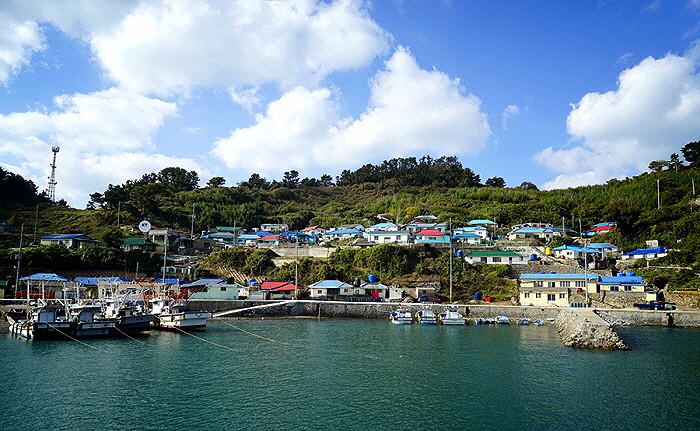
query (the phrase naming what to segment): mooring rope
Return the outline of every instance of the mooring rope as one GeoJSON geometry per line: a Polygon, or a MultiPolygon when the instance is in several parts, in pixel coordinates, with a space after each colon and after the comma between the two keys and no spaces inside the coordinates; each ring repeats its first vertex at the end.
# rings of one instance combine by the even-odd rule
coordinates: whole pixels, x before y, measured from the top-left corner
{"type": "Polygon", "coordinates": [[[85,346],[101,352],[105,352],[105,351],[97,347],[91,345],[75,338],[57,328],[50,323],[49,322],[45,322],[48,326],[56,330],[63,335],[68,338],[72,340],[85,346]]]}
{"type": "Polygon", "coordinates": [[[218,347],[226,349],[231,351],[238,352],[238,350],[228,346],[213,342],[197,336],[189,332],[177,327],[172,327],[175,329],[180,332],[185,334],[198,340],[218,347]]]}

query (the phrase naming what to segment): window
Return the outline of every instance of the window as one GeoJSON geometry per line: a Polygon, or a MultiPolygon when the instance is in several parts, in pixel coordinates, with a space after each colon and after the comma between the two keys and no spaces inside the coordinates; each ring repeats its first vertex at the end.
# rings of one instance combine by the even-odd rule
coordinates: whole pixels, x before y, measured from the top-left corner
{"type": "Polygon", "coordinates": [[[557,282],[548,282],[547,285],[547,287],[554,288],[556,283],[557,282]]]}
{"type": "Polygon", "coordinates": [[[586,287],[585,286],[585,282],[583,281],[576,281],[575,283],[575,287],[580,288],[586,287]]]}
{"type": "Polygon", "coordinates": [[[493,257],[493,262],[501,262],[501,257],[493,257]]]}
{"type": "Polygon", "coordinates": [[[524,298],[528,298],[530,297],[530,293],[524,293],[524,298]]]}
{"type": "Polygon", "coordinates": [[[554,294],[547,294],[547,301],[555,301],[556,299],[556,295],[554,294]]]}
{"type": "Polygon", "coordinates": [[[610,286],[610,290],[611,292],[614,291],[619,291],[619,286],[610,286]]]}
{"type": "Polygon", "coordinates": [[[543,287],[543,281],[535,281],[534,284],[535,287],[543,287]]]}
{"type": "Polygon", "coordinates": [[[221,293],[222,292],[226,291],[226,286],[221,286],[220,289],[221,293]]]}
{"type": "Polygon", "coordinates": [[[541,298],[541,293],[536,293],[535,296],[537,299],[541,298]]]}
{"type": "Polygon", "coordinates": [[[559,296],[560,299],[566,299],[566,294],[562,293],[560,293],[559,296]]]}
{"type": "Polygon", "coordinates": [[[375,241],[378,241],[379,240],[379,236],[377,235],[375,235],[374,238],[375,241]]]}
{"type": "Polygon", "coordinates": [[[624,290],[627,291],[632,291],[632,286],[624,286],[624,290]]]}
{"type": "Polygon", "coordinates": [[[570,281],[561,281],[560,283],[560,287],[562,287],[569,288],[571,283],[570,281]]]}

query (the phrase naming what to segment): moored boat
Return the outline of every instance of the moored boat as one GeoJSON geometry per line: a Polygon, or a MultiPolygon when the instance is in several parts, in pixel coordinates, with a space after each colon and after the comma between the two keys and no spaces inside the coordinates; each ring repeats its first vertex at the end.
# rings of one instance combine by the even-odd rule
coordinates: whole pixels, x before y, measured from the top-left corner
{"type": "Polygon", "coordinates": [[[500,324],[510,325],[510,319],[506,316],[502,316],[502,315],[500,316],[496,316],[496,321],[499,325],[500,324]]]}
{"type": "Polygon", "coordinates": [[[545,324],[544,320],[538,319],[534,321],[533,324],[537,326],[541,326],[545,324]]]}
{"type": "Polygon", "coordinates": [[[475,320],[475,324],[480,325],[486,325],[495,324],[496,322],[497,321],[493,318],[476,318],[475,320]]]}
{"type": "Polygon", "coordinates": [[[10,326],[9,330],[12,334],[29,339],[35,339],[39,340],[48,339],[68,339],[74,331],[75,323],[67,320],[65,314],[65,308],[53,305],[42,305],[31,310],[27,319],[15,320],[9,317],[10,326]]]}
{"type": "Polygon", "coordinates": [[[153,314],[145,312],[143,307],[129,300],[121,301],[118,297],[106,299],[103,307],[104,319],[113,321],[115,325],[112,331],[112,335],[133,335],[150,330],[154,325],[156,319],[153,314]]]}
{"type": "Polygon", "coordinates": [[[437,325],[437,317],[436,313],[431,308],[427,307],[418,311],[415,316],[418,323],[422,325],[437,325]]]}
{"type": "Polygon", "coordinates": [[[105,337],[110,335],[115,326],[115,322],[102,319],[102,306],[95,304],[74,304],[69,307],[69,319],[74,325],[72,334],[77,337],[105,337]]]}
{"type": "Polygon", "coordinates": [[[465,325],[465,320],[461,314],[455,309],[451,308],[446,311],[446,312],[439,314],[438,318],[438,322],[443,325],[465,325]]]}
{"type": "Polygon", "coordinates": [[[517,324],[520,325],[529,325],[530,323],[530,319],[528,318],[520,318],[517,320],[517,324]]]}
{"type": "Polygon", "coordinates": [[[149,300],[152,306],[151,312],[155,317],[155,327],[162,329],[186,330],[205,329],[208,321],[206,320],[212,317],[212,313],[205,311],[195,311],[187,310],[184,305],[173,299],[160,297],[149,300]]]}
{"type": "Polygon", "coordinates": [[[413,318],[409,309],[403,306],[401,306],[396,309],[391,311],[389,318],[393,324],[413,324],[413,318]]]}

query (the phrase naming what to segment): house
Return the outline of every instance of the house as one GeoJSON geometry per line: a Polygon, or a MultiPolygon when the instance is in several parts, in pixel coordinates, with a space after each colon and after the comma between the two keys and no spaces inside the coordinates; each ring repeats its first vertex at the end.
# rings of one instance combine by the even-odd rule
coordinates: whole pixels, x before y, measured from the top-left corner
{"type": "Polygon", "coordinates": [[[151,241],[157,244],[158,251],[163,251],[165,245],[169,250],[173,249],[177,249],[179,246],[180,239],[182,235],[178,232],[172,231],[165,229],[158,230],[152,229],[148,233],[151,241]]]}
{"type": "Polygon", "coordinates": [[[326,229],[321,226],[316,225],[314,226],[310,226],[305,228],[300,231],[303,233],[309,235],[314,236],[318,238],[324,235],[326,231],[326,229]]]}
{"type": "Polygon", "coordinates": [[[379,282],[373,282],[366,281],[361,284],[359,290],[365,295],[373,300],[377,301],[389,298],[389,287],[379,282]]]}
{"type": "Polygon", "coordinates": [[[655,247],[653,248],[639,249],[628,252],[622,254],[622,260],[648,259],[647,260],[659,258],[667,256],[669,250],[665,247],[655,247]]]}
{"type": "Polygon", "coordinates": [[[376,244],[408,244],[410,239],[409,231],[405,230],[386,231],[380,230],[373,230],[365,232],[365,236],[367,239],[369,241],[376,244]]]}
{"type": "Polygon", "coordinates": [[[512,241],[521,240],[527,240],[536,239],[548,242],[555,236],[554,232],[551,228],[533,227],[521,227],[513,230],[506,235],[507,239],[512,241]]]}
{"type": "Polygon", "coordinates": [[[366,230],[379,231],[396,231],[400,228],[394,223],[390,222],[381,222],[383,223],[378,223],[367,228],[366,230]]]}
{"type": "Polygon", "coordinates": [[[259,246],[277,247],[281,243],[285,243],[289,241],[280,235],[267,235],[259,238],[258,243],[259,246]]]}
{"type": "Polygon", "coordinates": [[[292,299],[301,288],[292,282],[278,281],[265,281],[260,285],[258,293],[262,293],[265,300],[284,299],[292,299]]]}
{"type": "Polygon", "coordinates": [[[563,259],[584,259],[586,254],[592,254],[595,256],[600,256],[602,253],[600,248],[594,248],[589,246],[585,247],[576,245],[561,245],[563,246],[556,247],[552,249],[553,256],[563,259]]]}
{"type": "Polygon", "coordinates": [[[473,251],[469,251],[465,254],[464,259],[467,262],[471,264],[479,263],[490,264],[506,264],[510,265],[517,264],[528,264],[528,257],[509,250],[475,250],[473,251]]]}
{"type": "Polygon", "coordinates": [[[261,237],[256,234],[241,234],[237,236],[237,245],[244,245],[250,247],[256,247],[261,237]]]}
{"type": "Polygon", "coordinates": [[[49,234],[41,237],[40,241],[41,245],[60,244],[71,250],[77,250],[83,248],[84,246],[99,243],[99,241],[91,238],[87,235],[83,234],[49,234]]]}
{"type": "Polygon", "coordinates": [[[308,286],[310,294],[310,298],[315,299],[334,299],[340,296],[351,296],[353,291],[353,286],[347,283],[342,282],[338,280],[322,280],[308,286]]]}
{"type": "Polygon", "coordinates": [[[289,230],[289,226],[287,224],[281,223],[265,223],[260,225],[260,231],[263,231],[273,233],[278,233],[282,232],[287,231],[289,230]]]}
{"type": "Polygon", "coordinates": [[[461,227],[453,229],[453,235],[468,234],[474,234],[479,236],[482,240],[487,241],[491,238],[491,234],[486,227],[482,226],[469,226],[465,227],[461,227]]]}
{"type": "Polygon", "coordinates": [[[354,228],[350,229],[340,229],[327,231],[322,238],[327,241],[338,239],[342,239],[359,237],[363,237],[363,232],[357,229],[354,228]]]}
{"type": "Polygon", "coordinates": [[[142,250],[146,252],[155,252],[157,244],[151,241],[147,238],[138,238],[124,238],[123,240],[122,249],[127,252],[134,250],[142,250]]]}
{"type": "MultiPolygon", "coordinates": [[[[437,230],[442,233],[446,233],[448,229],[446,223],[437,223],[435,220],[438,218],[424,219],[417,218],[405,225],[405,229],[409,231],[413,237],[418,233],[423,230],[437,230]]],[[[429,217],[427,216],[420,216],[423,217],[429,217]]]]}
{"type": "Polygon", "coordinates": [[[344,224],[330,229],[326,232],[340,230],[347,230],[354,229],[362,232],[366,230],[364,226],[361,224],[344,224]]]}
{"type": "Polygon", "coordinates": [[[557,273],[549,272],[551,273],[521,274],[519,278],[519,297],[521,305],[548,306],[568,306],[572,291],[580,292],[597,293],[598,289],[597,281],[598,279],[598,274],[566,273],[557,273]]]}
{"type": "Polygon", "coordinates": [[[460,233],[453,235],[452,240],[457,243],[461,244],[472,245],[476,245],[481,244],[483,239],[480,235],[473,233],[460,233]]]}
{"type": "MultiPolygon", "coordinates": [[[[237,284],[239,283],[228,284],[220,282],[214,282],[216,283],[207,284],[200,290],[189,294],[188,300],[234,300],[247,299],[249,296],[249,292],[248,287],[237,284]]],[[[181,286],[181,289],[185,289],[189,286],[194,286],[191,284],[181,286]]]]}
{"type": "Polygon", "coordinates": [[[641,276],[637,276],[633,273],[619,273],[615,276],[600,276],[598,280],[598,285],[601,292],[607,291],[608,292],[645,292],[645,288],[646,286],[642,277],[641,276]]]}
{"type": "Polygon", "coordinates": [[[415,235],[415,243],[420,244],[448,245],[450,244],[450,235],[446,234],[441,231],[437,229],[423,229],[415,235]]]}

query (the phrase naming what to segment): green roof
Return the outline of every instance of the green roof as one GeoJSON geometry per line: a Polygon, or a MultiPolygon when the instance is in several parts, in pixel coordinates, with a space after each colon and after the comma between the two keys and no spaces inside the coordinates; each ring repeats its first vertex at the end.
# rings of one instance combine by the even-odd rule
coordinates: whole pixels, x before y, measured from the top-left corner
{"type": "Polygon", "coordinates": [[[475,257],[514,257],[518,256],[520,257],[524,257],[524,255],[519,254],[513,251],[502,251],[496,250],[492,251],[484,250],[477,250],[468,252],[468,256],[475,257]]]}
{"type": "Polygon", "coordinates": [[[123,244],[126,245],[156,245],[155,243],[146,238],[126,238],[124,239],[123,240],[123,244]]]}
{"type": "Polygon", "coordinates": [[[237,231],[242,231],[243,229],[242,227],[236,226],[238,227],[224,226],[215,226],[215,229],[220,232],[237,231]]]}

